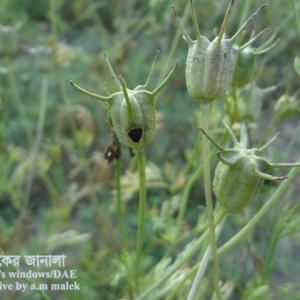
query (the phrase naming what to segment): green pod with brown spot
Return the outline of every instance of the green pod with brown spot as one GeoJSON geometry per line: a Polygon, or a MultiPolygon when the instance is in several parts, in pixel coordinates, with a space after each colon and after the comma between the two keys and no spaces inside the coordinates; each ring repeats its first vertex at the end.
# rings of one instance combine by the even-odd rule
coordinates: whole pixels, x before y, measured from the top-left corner
{"type": "Polygon", "coordinates": [[[299,167],[300,163],[271,163],[259,155],[266,148],[273,143],[279,134],[278,133],[268,142],[263,146],[259,148],[255,148],[247,149],[243,144],[239,143],[231,130],[224,121],[225,128],[226,127],[233,139],[234,144],[234,148],[225,148],[223,147],[215,141],[203,130],[202,131],[206,136],[220,151],[218,154],[219,162],[215,171],[213,182],[213,191],[217,200],[221,205],[229,210],[237,211],[245,207],[258,197],[261,188],[263,184],[264,180],[282,180],[288,178],[285,176],[275,177],[266,173],[272,168],[295,167],[299,167]]]}
{"type": "Polygon", "coordinates": [[[144,147],[153,141],[156,130],[156,115],[154,102],[154,98],[146,91],[127,91],[128,93],[130,103],[129,106],[123,94],[118,94],[112,98],[111,103],[110,114],[116,135],[121,144],[131,147],[131,148],[144,147]]]}
{"type": "Polygon", "coordinates": [[[124,80],[121,76],[117,77],[114,72],[106,55],[105,57],[108,68],[120,91],[106,97],[89,92],[87,90],[83,89],[71,81],[72,86],[82,93],[102,101],[107,106],[113,129],[120,143],[133,149],[142,149],[152,141],[155,135],[156,129],[156,119],[155,100],[157,95],[166,84],[170,80],[178,66],[178,61],[164,80],[152,91],[148,91],[148,86],[152,77],[155,64],[159,56],[159,52],[154,61],[146,83],[138,86],[132,90],[128,89],[124,80]]]}

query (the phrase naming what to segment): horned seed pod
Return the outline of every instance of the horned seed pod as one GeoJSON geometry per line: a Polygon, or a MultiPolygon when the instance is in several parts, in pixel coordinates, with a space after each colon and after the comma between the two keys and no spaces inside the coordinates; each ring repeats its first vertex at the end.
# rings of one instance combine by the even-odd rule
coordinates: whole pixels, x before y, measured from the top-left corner
{"type": "Polygon", "coordinates": [[[102,101],[108,108],[113,128],[120,143],[135,149],[141,149],[153,141],[156,129],[155,97],[167,83],[170,80],[178,66],[178,61],[171,71],[163,81],[152,91],[147,90],[152,77],[154,68],[160,53],[158,51],[147,79],[146,84],[138,86],[132,90],[128,89],[125,81],[121,76],[117,77],[114,72],[105,53],[104,54],[105,60],[112,77],[121,90],[107,97],[99,95],[86,91],[71,81],[71,85],[80,92],[84,94],[102,101]]]}
{"type": "Polygon", "coordinates": [[[194,5],[192,0],[190,0],[192,18],[197,40],[192,40],[177,15],[173,6],[175,16],[183,32],[184,38],[188,44],[189,48],[186,63],[186,81],[188,93],[194,98],[203,103],[208,103],[215,99],[220,98],[228,88],[231,82],[232,78],[237,54],[254,42],[261,34],[269,30],[267,29],[262,31],[242,46],[236,49],[233,46],[234,41],[237,39],[259,11],[267,5],[262,5],[241,27],[230,39],[223,38],[228,17],[232,7],[234,0],[231,0],[228,7],[218,36],[212,41],[201,35],[199,29],[196,17],[194,5]]]}
{"type": "Polygon", "coordinates": [[[234,134],[225,122],[222,122],[232,137],[234,144],[234,148],[224,148],[210,137],[203,129],[201,129],[204,135],[209,139],[212,144],[220,150],[218,154],[219,162],[215,171],[213,183],[213,190],[218,202],[223,206],[232,211],[237,211],[245,207],[258,196],[260,190],[264,180],[282,180],[287,178],[287,176],[282,176],[278,177],[270,175],[266,173],[272,168],[295,167],[299,167],[300,163],[271,163],[265,159],[258,155],[275,141],[280,132],[279,132],[263,146],[259,148],[254,148],[248,149],[242,144],[238,142],[234,134]]]}

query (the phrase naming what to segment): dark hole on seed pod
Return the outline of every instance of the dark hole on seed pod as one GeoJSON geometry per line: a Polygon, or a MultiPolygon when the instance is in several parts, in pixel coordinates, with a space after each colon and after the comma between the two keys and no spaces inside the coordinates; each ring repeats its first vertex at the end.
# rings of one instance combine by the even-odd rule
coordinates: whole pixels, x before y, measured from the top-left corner
{"type": "Polygon", "coordinates": [[[224,58],[227,58],[227,54],[225,52],[224,54],[224,58]]]}
{"type": "Polygon", "coordinates": [[[142,128],[133,128],[135,129],[131,129],[128,133],[129,138],[135,143],[139,143],[139,142],[142,137],[143,132],[142,128]]]}

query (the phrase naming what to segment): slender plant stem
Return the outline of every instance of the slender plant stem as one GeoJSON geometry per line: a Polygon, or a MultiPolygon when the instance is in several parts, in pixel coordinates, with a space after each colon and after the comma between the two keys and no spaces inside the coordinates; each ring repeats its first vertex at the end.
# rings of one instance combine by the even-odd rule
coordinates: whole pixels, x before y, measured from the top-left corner
{"type": "Polygon", "coordinates": [[[299,42],[300,42],[300,19],[297,11],[296,4],[295,0],[290,0],[291,5],[295,23],[297,30],[299,42]]]}
{"type": "MultiPolygon", "coordinates": [[[[179,212],[177,217],[176,224],[177,230],[176,228],[176,233],[178,233],[181,225],[186,208],[189,196],[192,188],[203,173],[203,163],[200,163],[195,171],[187,181],[183,191],[182,198],[180,205],[179,212]]],[[[217,150],[215,147],[210,153],[210,160],[216,154],[217,150]]],[[[220,141],[221,144],[227,138],[227,134],[225,133],[222,137],[220,141]]],[[[196,147],[198,148],[198,144],[196,147]]]]}
{"type": "MultiPolygon", "coordinates": [[[[219,256],[226,253],[235,246],[244,240],[262,218],[269,210],[275,202],[279,199],[295,177],[299,172],[300,168],[292,168],[288,175],[288,179],[284,180],[276,190],[274,193],[266,203],[253,217],[243,228],[228,241],[221,247],[217,251],[219,256]]],[[[297,162],[300,162],[300,157],[299,157],[297,162]]]]}
{"type": "Polygon", "coordinates": [[[121,236],[122,246],[122,250],[125,251],[126,247],[126,238],[125,231],[124,220],[123,216],[124,214],[121,196],[121,162],[119,157],[117,160],[116,158],[116,166],[115,175],[116,181],[117,201],[117,207],[118,213],[119,225],[121,236]]]}
{"type": "Polygon", "coordinates": [[[48,78],[46,74],[42,79],[41,91],[41,95],[38,120],[36,134],[34,144],[31,152],[30,159],[30,169],[28,175],[25,189],[25,193],[22,212],[26,213],[25,212],[27,209],[32,188],[32,185],[36,169],[36,166],[43,134],[44,125],[46,110],[47,97],[48,85],[48,78]]]}
{"type": "Polygon", "coordinates": [[[138,281],[139,277],[140,262],[142,250],[143,242],[144,225],[145,221],[146,205],[146,178],[145,157],[145,153],[143,148],[142,150],[138,149],[136,154],[137,154],[138,165],[139,173],[139,209],[138,230],[137,237],[136,254],[135,277],[135,279],[137,291],[139,291],[139,285],[138,281]]]}
{"type": "MultiPolygon", "coordinates": [[[[189,250],[185,252],[185,255],[176,261],[165,273],[158,281],[154,283],[144,292],[138,296],[135,300],[140,300],[144,299],[152,292],[156,289],[181,267],[190,259],[194,256],[209,236],[209,231],[207,228],[202,234],[189,249],[189,250]]],[[[221,208],[217,213],[215,219],[215,225],[217,226],[223,219],[226,215],[227,213],[227,209],[223,208],[221,208]]]]}
{"type": "MultiPolygon", "coordinates": [[[[193,283],[190,291],[187,300],[194,300],[204,274],[210,258],[212,250],[211,246],[209,246],[206,250],[202,259],[199,265],[198,270],[193,283]]],[[[225,216],[221,223],[217,226],[215,234],[217,238],[218,238],[223,227],[225,220],[225,216]]]]}
{"type": "Polygon", "coordinates": [[[189,173],[193,168],[195,164],[195,160],[197,159],[199,150],[201,144],[202,134],[200,130],[196,141],[197,142],[195,142],[192,150],[191,151],[190,155],[188,155],[187,160],[186,166],[185,167],[183,173],[185,175],[189,174],[189,173]]]}
{"type": "Polygon", "coordinates": [[[25,132],[26,137],[30,143],[34,140],[32,132],[29,129],[27,124],[26,123],[26,114],[22,100],[19,93],[14,73],[13,68],[11,61],[11,57],[7,56],[6,61],[6,66],[8,70],[9,76],[9,80],[13,96],[13,99],[15,103],[20,116],[23,121],[23,125],[25,132]]]}
{"type": "MultiPolygon", "coordinates": [[[[216,294],[219,300],[223,299],[220,292],[218,281],[219,283],[219,270],[218,265],[217,246],[215,234],[215,228],[213,212],[212,194],[211,187],[210,161],[209,152],[209,142],[206,136],[203,135],[202,142],[202,152],[204,172],[204,184],[205,192],[206,210],[208,221],[209,231],[209,235],[211,247],[213,262],[213,282],[216,294]]],[[[205,131],[208,132],[208,121],[209,107],[209,103],[201,104],[200,124],[205,131]]]]}
{"type": "Polygon", "coordinates": [[[190,193],[191,190],[197,180],[201,175],[203,170],[203,164],[199,164],[199,166],[197,169],[189,179],[187,182],[183,191],[182,199],[180,205],[179,211],[176,222],[176,236],[177,236],[181,226],[184,215],[186,208],[188,200],[190,193]]]}

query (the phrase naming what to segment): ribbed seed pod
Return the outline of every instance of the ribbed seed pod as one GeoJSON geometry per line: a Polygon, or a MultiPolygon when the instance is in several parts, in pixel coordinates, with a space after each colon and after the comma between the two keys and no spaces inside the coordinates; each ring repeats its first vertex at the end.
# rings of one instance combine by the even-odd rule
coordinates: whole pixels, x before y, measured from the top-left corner
{"type": "Polygon", "coordinates": [[[233,211],[237,211],[245,207],[258,196],[264,180],[282,180],[288,178],[285,176],[276,177],[266,173],[272,168],[293,167],[299,167],[300,163],[270,163],[265,159],[258,155],[274,142],[279,134],[278,133],[262,147],[258,148],[247,149],[244,145],[238,142],[234,134],[224,121],[225,128],[226,127],[233,139],[234,144],[234,148],[225,148],[223,147],[215,141],[203,130],[202,131],[211,142],[215,146],[221,151],[218,154],[219,162],[216,169],[213,181],[213,190],[217,200],[221,205],[233,211]]]}
{"type": "MultiPolygon", "coordinates": [[[[230,39],[223,38],[225,28],[234,0],[231,0],[227,9],[219,35],[214,40],[210,42],[209,39],[201,35],[198,26],[193,1],[190,0],[192,16],[194,26],[196,34],[196,41],[192,40],[178,17],[177,19],[182,29],[184,37],[188,44],[189,48],[186,64],[186,81],[188,93],[194,98],[203,103],[211,102],[214,99],[220,98],[228,88],[232,79],[237,54],[255,41],[266,29],[261,32],[256,36],[242,46],[236,49],[233,46],[234,41],[237,39],[254,17],[265,5],[261,6],[230,39]]],[[[176,18],[175,9],[173,7],[176,18]]]]}
{"type": "Polygon", "coordinates": [[[178,66],[177,62],[166,78],[152,91],[148,91],[148,86],[152,77],[155,64],[159,56],[159,52],[154,61],[146,83],[143,85],[138,86],[132,90],[128,89],[124,80],[121,76],[117,77],[114,72],[110,64],[106,55],[104,55],[107,65],[112,76],[121,90],[107,97],[98,95],[87,91],[83,89],[71,81],[72,86],[82,93],[102,101],[108,108],[113,128],[120,143],[134,149],[140,149],[152,142],[156,131],[156,123],[155,98],[160,91],[167,83],[170,80],[178,66]]]}

